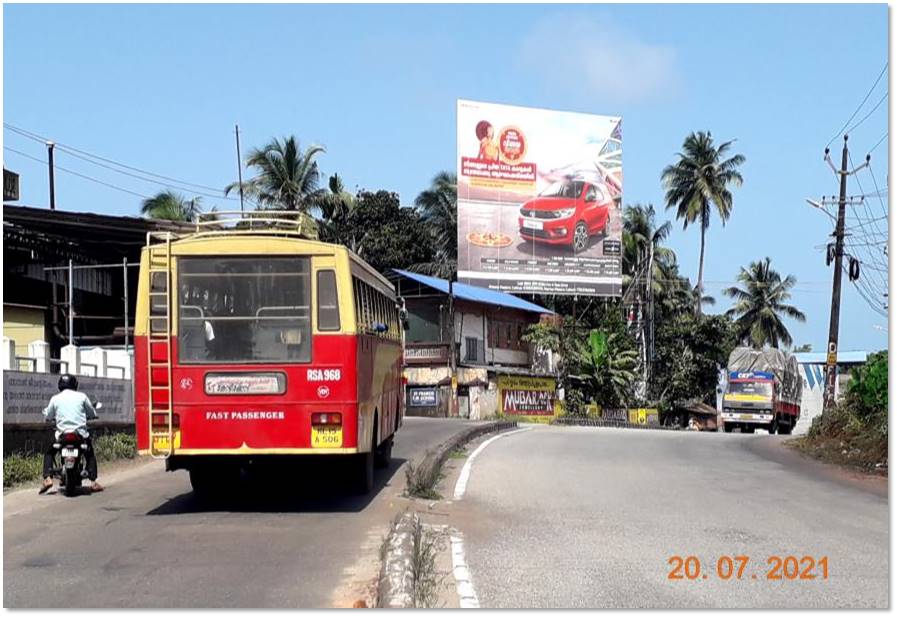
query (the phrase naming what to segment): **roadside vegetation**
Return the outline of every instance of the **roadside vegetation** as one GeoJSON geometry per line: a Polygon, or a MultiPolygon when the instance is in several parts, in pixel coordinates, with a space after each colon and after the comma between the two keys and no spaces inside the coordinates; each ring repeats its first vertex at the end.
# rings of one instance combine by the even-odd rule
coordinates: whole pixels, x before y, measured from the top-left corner
{"type": "Polygon", "coordinates": [[[822,414],[814,420],[807,436],[788,442],[804,453],[827,462],[872,472],[887,473],[888,463],[888,352],[884,350],[871,355],[866,364],[853,370],[846,392],[831,411],[822,414]]]}
{"type": "MultiPolygon", "coordinates": [[[[36,481],[41,478],[43,453],[15,453],[4,457],[3,462],[3,487],[7,488],[36,481]]],[[[98,463],[110,462],[125,459],[132,459],[137,456],[136,439],[134,435],[123,433],[115,433],[98,437],[93,441],[98,463]]]]}
{"type": "MultiPolygon", "coordinates": [[[[661,221],[654,205],[637,203],[623,206],[622,257],[624,290],[635,280],[645,281],[650,266],[654,345],[653,367],[646,386],[637,341],[642,332],[638,311],[647,308],[643,298],[578,300],[563,296],[535,296],[534,301],[555,311],[554,317],[530,328],[523,339],[538,348],[554,351],[560,359],[558,376],[568,414],[583,414],[592,402],[604,408],[643,406],[660,408],[662,414],[680,404],[698,401],[714,404],[719,369],[725,366],[730,352],[740,341],[758,348],[792,345],[785,320],[803,321],[803,312],[788,303],[796,278],[774,271],[768,257],[761,257],[732,274],[738,285],[716,290],[735,301],[725,314],[704,315],[703,307],[715,305],[716,299],[705,292],[704,271],[708,230],[715,219],[724,226],[735,210],[734,190],[745,181],[740,173],[746,157],[734,151],[735,140],[717,142],[708,131],[688,133],[675,160],[660,171],[659,180],[664,192],[664,206],[686,230],[697,226],[700,250],[696,285],[681,272],[676,253],[666,244],[673,232],[673,221],[661,221]]],[[[438,172],[408,207],[401,206],[398,194],[383,190],[347,189],[339,174],[330,175],[326,185],[318,161],[326,149],[314,143],[303,147],[297,137],[287,134],[249,152],[245,161],[251,175],[242,185],[243,194],[257,209],[304,212],[315,218],[321,240],[346,245],[382,273],[398,267],[450,279],[457,270],[457,177],[453,172],[438,172]]],[[[199,201],[166,191],[143,203],[143,212],[148,217],[190,220],[200,213],[199,201]]],[[[426,493],[436,483],[430,478],[417,478],[408,484],[426,493]]],[[[242,187],[232,182],[223,192],[231,196],[242,187]]]]}
{"type": "Polygon", "coordinates": [[[406,482],[405,492],[407,496],[421,499],[436,500],[441,499],[441,494],[435,489],[441,477],[441,465],[428,465],[426,462],[430,455],[429,450],[424,458],[424,463],[416,463],[415,461],[409,460],[404,467],[406,482]]]}

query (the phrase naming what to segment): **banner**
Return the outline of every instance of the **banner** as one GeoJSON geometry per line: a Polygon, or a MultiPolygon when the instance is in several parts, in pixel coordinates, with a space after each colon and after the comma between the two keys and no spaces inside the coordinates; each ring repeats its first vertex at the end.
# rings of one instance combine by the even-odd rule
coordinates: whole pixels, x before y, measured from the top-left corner
{"type": "Polygon", "coordinates": [[[458,100],[457,111],[458,241],[458,279],[466,283],[514,293],[620,296],[622,288],[621,204],[622,200],[622,118],[458,100]]]}
{"type": "Polygon", "coordinates": [[[499,409],[501,414],[508,415],[531,415],[550,416],[555,414],[554,404],[556,387],[554,378],[499,375],[497,381],[499,393],[499,409]]]}

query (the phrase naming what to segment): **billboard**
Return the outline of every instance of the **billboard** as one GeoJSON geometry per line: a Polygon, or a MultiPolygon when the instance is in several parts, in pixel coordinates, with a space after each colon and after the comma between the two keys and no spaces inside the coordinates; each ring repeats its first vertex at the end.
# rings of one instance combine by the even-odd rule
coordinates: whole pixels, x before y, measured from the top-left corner
{"type": "Polygon", "coordinates": [[[622,289],[621,205],[622,201],[622,118],[459,100],[457,106],[458,250],[458,280],[471,284],[514,293],[619,296],[622,289]]]}
{"type": "Polygon", "coordinates": [[[549,416],[554,415],[554,406],[556,386],[555,378],[503,375],[499,375],[497,382],[499,397],[499,412],[504,415],[528,415],[549,416]]]}

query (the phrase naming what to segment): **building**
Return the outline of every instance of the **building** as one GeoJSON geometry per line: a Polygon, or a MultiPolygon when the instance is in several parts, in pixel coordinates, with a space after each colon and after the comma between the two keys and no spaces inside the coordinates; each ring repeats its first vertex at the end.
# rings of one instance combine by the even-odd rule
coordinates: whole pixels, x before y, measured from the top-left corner
{"type": "MultiPolygon", "coordinates": [[[[804,382],[803,386],[800,418],[794,433],[805,433],[809,428],[813,419],[822,413],[825,383],[826,352],[802,352],[793,354],[799,365],[804,382]]],[[[838,374],[835,391],[836,398],[845,391],[850,377],[851,369],[860,366],[866,362],[869,352],[863,351],[839,351],[837,355],[838,362],[837,366],[838,374]]]]}
{"type": "Polygon", "coordinates": [[[406,410],[409,415],[448,416],[456,415],[476,419],[489,417],[501,413],[523,415],[553,415],[555,398],[554,360],[549,354],[536,353],[522,338],[529,326],[553,315],[552,311],[512,295],[460,283],[452,284],[454,324],[450,316],[449,285],[447,280],[396,269],[389,277],[406,306],[409,326],[405,333],[406,410]],[[452,398],[452,366],[456,368],[457,403],[452,398]]]}
{"type": "Polygon", "coordinates": [[[4,263],[3,336],[15,341],[16,355],[25,357],[28,345],[34,341],[44,341],[49,344],[51,356],[59,359],[59,350],[70,342],[80,346],[123,346],[132,327],[136,296],[137,272],[141,248],[145,245],[147,231],[165,230],[176,231],[184,229],[184,224],[152,220],[131,216],[116,216],[71,212],[5,204],[3,220],[4,263]],[[68,263],[73,265],[70,285],[68,263]],[[69,287],[74,301],[69,308],[69,287]],[[127,330],[124,322],[128,314],[127,330]]]}

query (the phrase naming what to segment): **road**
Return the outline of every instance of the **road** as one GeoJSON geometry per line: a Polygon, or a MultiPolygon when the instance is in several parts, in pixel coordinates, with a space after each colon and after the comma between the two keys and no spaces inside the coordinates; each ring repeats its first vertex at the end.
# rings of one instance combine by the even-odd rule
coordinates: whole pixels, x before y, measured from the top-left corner
{"type": "Polygon", "coordinates": [[[398,507],[397,496],[405,481],[397,473],[406,459],[420,460],[427,448],[442,442],[469,422],[450,419],[407,418],[396,439],[392,466],[377,472],[375,491],[368,497],[349,497],[343,488],[328,486],[328,475],[312,469],[305,478],[281,477],[274,498],[239,500],[218,508],[207,508],[194,499],[186,472],[166,473],[156,462],[110,478],[104,493],[70,499],[57,495],[38,496],[35,489],[4,495],[4,607],[9,608],[121,608],[160,607],[307,608],[332,606],[335,593],[364,553],[376,553],[383,530],[398,507]]]}
{"type": "Polygon", "coordinates": [[[808,608],[888,607],[888,507],[885,484],[878,483],[879,494],[833,474],[781,447],[781,437],[572,427],[541,427],[493,441],[474,461],[465,497],[457,503],[453,523],[464,535],[468,566],[482,608],[622,607],[659,608],[801,607],[808,608]],[[768,556],[828,556],[829,580],[765,580],[768,556]],[[709,579],[668,580],[671,556],[698,556],[709,579]],[[715,575],[718,557],[744,554],[750,558],[744,580],[721,580],[715,575]]]}

